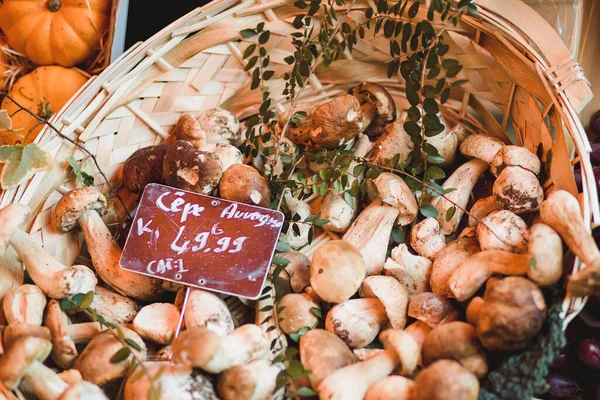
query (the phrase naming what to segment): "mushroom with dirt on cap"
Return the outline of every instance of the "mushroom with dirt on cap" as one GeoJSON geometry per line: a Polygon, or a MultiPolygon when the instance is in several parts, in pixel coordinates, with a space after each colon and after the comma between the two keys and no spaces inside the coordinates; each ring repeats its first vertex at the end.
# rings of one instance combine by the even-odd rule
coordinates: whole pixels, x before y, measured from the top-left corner
{"type": "Polygon", "coordinates": [[[400,163],[408,159],[415,146],[410,136],[404,129],[404,122],[396,121],[386,127],[381,135],[373,144],[373,150],[369,158],[370,161],[377,165],[384,167],[388,167],[392,159],[396,160],[400,163]]]}
{"type": "Polygon", "coordinates": [[[203,151],[212,152],[218,156],[222,163],[222,172],[224,173],[230,166],[235,165],[239,165],[243,164],[244,157],[241,151],[236,147],[230,144],[220,143],[216,144],[207,144],[200,147],[199,150],[203,151]]]}
{"type": "Polygon", "coordinates": [[[326,330],[337,335],[341,339],[352,349],[358,349],[366,346],[372,342],[389,321],[386,315],[386,309],[382,302],[376,298],[361,298],[359,299],[351,299],[336,305],[327,313],[325,324],[326,330]]]}
{"type": "Polygon", "coordinates": [[[419,255],[433,261],[439,252],[440,253],[446,245],[445,235],[441,232],[438,220],[432,217],[429,217],[413,226],[410,231],[410,245],[419,255]]]}
{"type": "Polygon", "coordinates": [[[9,243],[16,251],[27,269],[29,275],[34,282],[48,297],[60,299],[80,293],[87,293],[95,288],[97,281],[93,271],[84,265],[77,265],[69,267],[64,265],[52,257],[35,241],[19,227],[25,220],[30,211],[28,207],[18,204],[12,204],[0,210],[0,224],[3,228],[0,235],[0,253],[3,253],[9,243]]]}
{"type": "Polygon", "coordinates": [[[225,199],[262,207],[268,207],[271,201],[271,193],[267,182],[256,169],[248,165],[236,164],[231,166],[224,172],[219,184],[219,188],[220,196],[225,199]]]}
{"type": "Polygon", "coordinates": [[[286,133],[286,137],[290,139],[294,143],[301,146],[309,145],[311,140],[310,136],[312,128],[312,115],[317,108],[322,104],[318,102],[305,103],[297,104],[294,110],[294,116],[289,122],[287,122],[290,117],[292,109],[288,108],[284,113],[279,116],[279,128],[282,129],[288,123],[288,126],[286,133]]]}
{"type": "MultiPolygon", "coordinates": [[[[54,213],[54,224],[60,231],[69,231],[78,223],[82,229],[86,243],[96,271],[100,278],[120,293],[144,301],[150,301],[157,300],[163,293],[160,284],[162,280],[124,270],[119,265],[122,251],[105,224],[100,215],[106,207],[107,201],[103,194],[90,188],[78,188],[70,191],[63,196],[57,204],[54,213]]],[[[79,293],[88,293],[80,290],[79,293]]]]}
{"type": "Polygon", "coordinates": [[[449,299],[444,296],[429,292],[424,292],[413,297],[408,305],[408,314],[409,316],[426,324],[432,328],[435,328],[442,324],[457,320],[458,320],[459,316],[458,312],[449,300],[449,299]]]}
{"type": "Polygon", "coordinates": [[[142,308],[133,320],[133,330],[143,338],[148,339],[156,343],[166,345],[171,343],[174,338],[180,317],[179,309],[174,305],[170,303],[152,303],[142,308]]]}
{"type": "Polygon", "coordinates": [[[370,137],[375,138],[381,135],[384,128],[391,123],[395,121],[396,117],[396,107],[393,98],[385,88],[379,84],[372,82],[365,82],[350,89],[348,92],[359,100],[363,120],[364,132],[370,137]]]}
{"type": "Polygon", "coordinates": [[[93,300],[90,306],[91,309],[95,309],[99,315],[102,315],[107,322],[115,324],[126,324],[131,323],[139,311],[140,306],[137,302],[130,298],[119,294],[100,286],[95,287],[93,300]]]}
{"type": "Polygon", "coordinates": [[[527,245],[529,234],[526,222],[519,216],[508,210],[500,210],[489,213],[477,226],[476,233],[478,242],[482,250],[490,250],[494,249],[503,250],[516,253],[523,253],[527,251],[527,245]]]}

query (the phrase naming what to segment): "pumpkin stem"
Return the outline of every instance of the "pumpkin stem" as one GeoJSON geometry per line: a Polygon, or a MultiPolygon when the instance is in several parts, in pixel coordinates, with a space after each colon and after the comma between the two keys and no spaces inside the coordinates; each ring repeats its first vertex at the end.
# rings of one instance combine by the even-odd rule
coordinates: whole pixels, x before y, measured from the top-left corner
{"type": "Polygon", "coordinates": [[[47,0],[47,8],[52,12],[57,12],[61,7],[61,1],[59,0],[47,0]]]}

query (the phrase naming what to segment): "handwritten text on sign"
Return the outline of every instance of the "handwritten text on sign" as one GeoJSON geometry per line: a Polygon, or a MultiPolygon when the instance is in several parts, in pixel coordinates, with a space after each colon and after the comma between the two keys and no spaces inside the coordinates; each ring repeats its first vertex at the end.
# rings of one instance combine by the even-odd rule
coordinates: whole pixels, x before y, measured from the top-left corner
{"type": "Polygon", "coordinates": [[[121,267],[127,270],[175,282],[248,298],[257,298],[265,281],[284,218],[281,212],[229,201],[156,184],[146,185],[121,258],[121,267]]]}

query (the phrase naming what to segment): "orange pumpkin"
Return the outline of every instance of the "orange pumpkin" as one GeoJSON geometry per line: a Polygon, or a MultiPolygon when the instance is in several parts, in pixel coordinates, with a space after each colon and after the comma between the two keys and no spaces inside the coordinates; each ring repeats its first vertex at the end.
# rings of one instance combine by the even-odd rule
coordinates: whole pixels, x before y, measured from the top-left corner
{"type": "Polygon", "coordinates": [[[79,64],[89,59],[100,47],[101,39],[108,30],[110,14],[110,0],[2,0],[0,4],[0,27],[6,35],[11,48],[23,54],[37,64],[44,65],[54,64],[69,67],[79,64]]]}
{"type": "MultiPolygon", "coordinates": [[[[66,103],[88,79],[79,70],[66,68],[58,66],[43,66],[36,69],[18,79],[11,90],[10,95],[20,105],[32,111],[40,117],[47,119],[60,110],[66,103]]],[[[0,144],[11,144],[17,142],[32,143],[43,127],[43,124],[38,126],[29,133],[29,132],[39,121],[25,111],[16,112],[19,108],[16,104],[6,98],[1,106],[12,116],[13,129],[22,129],[16,133],[0,132],[0,144]]]]}

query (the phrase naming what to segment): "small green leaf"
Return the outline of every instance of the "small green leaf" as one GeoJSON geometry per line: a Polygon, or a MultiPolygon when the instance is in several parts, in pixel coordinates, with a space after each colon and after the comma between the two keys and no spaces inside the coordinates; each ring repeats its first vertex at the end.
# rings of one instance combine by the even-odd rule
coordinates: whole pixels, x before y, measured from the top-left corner
{"type": "Polygon", "coordinates": [[[273,310],[273,306],[269,305],[268,305],[266,306],[265,306],[260,309],[259,308],[259,312],[267,312],[273,310]]]}
{"type": "Polygon", "coordinates": [[[265,80],[269,80],[274,75],[275,71],[271,70],[267,70],[263,72],[263,79],[265,80]]]}
{"type": "Polygon", "coordinates": [[[135,382],[144,376],[145,376],[145,371],[142,369],[141,369],[129,378],[128,379],[129,382],[133,383],[135,382]]]}
{"type": "Polygon", "coordinates": [[[79,307],[81,306],[82,301],[85,296],[85,294],[83,293],[78,293],[74,295],[73,295],[71,299],[73,303],[79,307]]]}
{"type": "Polygon", "coordinates": [[[262,32],[259,36],[259,40],[258,38],[259,44],[263,44],[267,43],[270,37],[270,31],[267,30],[267,31],[262,32]]]}
{"type": "Polygon", "coordinates": [[[0,163],[4,164],[0,178],[0,182],[3,189],[11,188],[19,185],[30,179],[36,172],[48,171],[52,169],[53,165],[52,157],[36,143],[32,143],[25,146],[17,145],[10,145],[0,146],[0,163]]]}
{"type": "Polygon", "coordinates": [[[277,242],[276,249],[277,251],[282,252],[287,252],[292,250],[292,248],[288,243],[281,240],[281,239],[277,242]]]}
{"type": "Polygon", "coordinates": [[[444,162],[445,160],[442,156],[438,155],[429,155],[428,153],[427,158],[427,160],[432,163],[435,164],[440,164],[444,162]]]}
{"type": "Polygon", "coordinates": [[[245,59],[249,57],[253,54],[256,49],[257,45],[255,44],[251,44],[251,45],[247,47],[243,54],[243,58],[245,59]]]}
{"type": "Polygon", "coordinates": [[[408,16],[411,20],[412,19],[417,15],[420,6],[419,1],[415,1],[410,7],[408,11],[408,16]]]}
{"type": "Polygon", "coordinates": [[[454,205],[447,210],[446,215],[445,217],[446,221],[450,221],[455,214],[456,210],[456,208],[454,205]]]}
{"type": "Polygon", "coordinates": [[[278,265],[284,266],[289,264],[290,262],[290,261],[280,255],[275,255],[272,262],[273,264],[278,265]]]}
{"type": "Polygon", "coordinates": [[[60,308],[65,311],[67,311],[72,310],[73,306],[73,303],[67,298],[65,298],[60,300],[60,308]]]}
{"type": "Polygon", "coordinates": [[[416,136],[421,134],[421,127],[413,121],[408,121],[403,124],[403,126],[405,131],[411,136],[416,136]]]}
{"type": "Polygon", "coordinates": [[[427,173],[431,179],[442,179],[446,177],[446,175],[442,169],[436,166],[432,166],[427,169],[427,173]]]}
{"type": "Polygon", "coordinates": [[[468,82],[468,80],[458,80],[454,81],[451,85],[453,87],[461,86],[462,85],[468,82]]]}
{"type": "Polygon", "coordinates": [[[131,350],[127,347],[123,347],[120,349],[111,357],[110,362],[114,364],[120,363],[121,362],[127,359],[131,353],[131,350]]]}
{"type": "Polygon", "coordinates": [[[94,291],[88,291],[83,297],[81,301],[80,306],[82,309],[86,309],[90,307],[94,299],[94,295],[95,295],[94,291]]]}
{"type": "Polygon", "coordinates": [[[475,4],[470,3],[467,7],[469,14],[476,15],[480,14],[475,4]]]}
{"type": "Polygon", "coordinates": [[[143,350],[141,346],[136,342],[133,340],[129,338],[125,338],[124,341],[130,346],[136,350],[142,352],[143,350]]]}
{"type": "Polygon", "coordinates": [[[301,387],[297,389],[297,394],[301,397],[305,397],[316,396],[317,394],[315,391],[308,387],[301,387]]]}
{"type": "Polygon", "coordinates": [[[404,231],[400,228],[395,227],[397,228],[393,228],[391,233],[391,237],[394,241],[396,243],[400,244],[405,242],[406,235],[404,231]]]}
{"type": "Polygon", "coordinates": [[[425,99],[423,103],[423,107],[424,111],[428,114],[437,114],[439,111],[439,107],[437,103],[434,99],[430,98],[426,99],[425,99]]]}
{"type": "Polygon", "coordinates": [[[411,106],[407,111],[408,119],[409,119],[414,122],[418,122],[421,118],[421,114],[420,109],[414,106],[411,106]]]}
{"type": "Polygon", "coordinates": [[[240,34],[244,37],[251,37],[255,35],[256,33],[254,29],[245,29],[241,31],[240,30],[240,34]]]}
{"type": "Polygon", "coordinates": [[[420,210],[420,212],[423,216],[427,217],[431,217],[436,218],[438,215],[437,209],[431,205],[427,204],[428,205],[423,205],[420,210]]]}
{"type": "Polygon", "coordinates": [[[327,225],[330,221],[326,219],[318,219],[313,222],[314,227],[315,226],[322,226],[327,225]]]}
{"type": "Polygon", "coordinates": [[[449,99],[450,95],[450,88],[447,88],[443,90],[441,94],[441,98],[440,100],[442,104],[445,104],[448,99],[449,99]]]}
{"type": "Polygon", "coordinates": [[[532,258],[529,264],[529,269],[531,270],[535,270],[537,266],[537,262],[535,257],[532,257],[532,258]]]}
{"type": "Polygon", "coordinates": [[[322,318],[322,313],[320,308],[316,307],[313,307],[310,309],[311,313],[312,313],[319,318],[322,318]]]}

